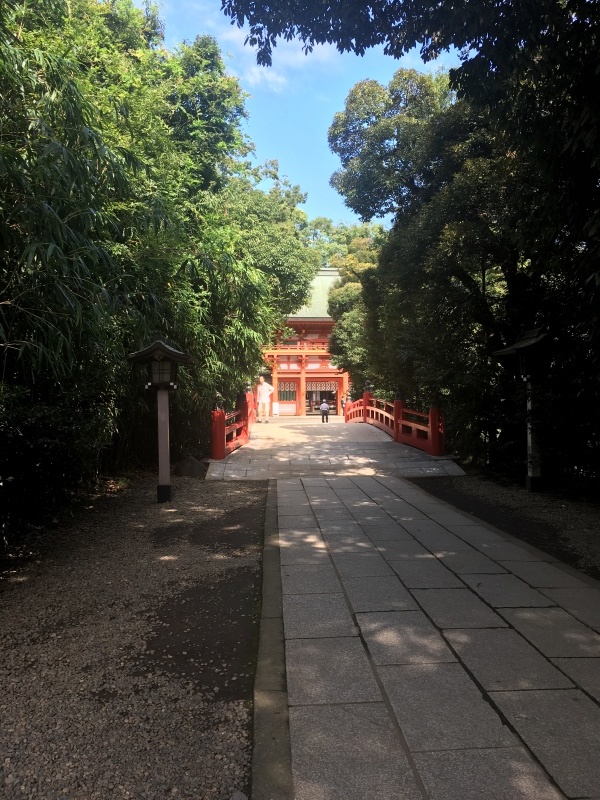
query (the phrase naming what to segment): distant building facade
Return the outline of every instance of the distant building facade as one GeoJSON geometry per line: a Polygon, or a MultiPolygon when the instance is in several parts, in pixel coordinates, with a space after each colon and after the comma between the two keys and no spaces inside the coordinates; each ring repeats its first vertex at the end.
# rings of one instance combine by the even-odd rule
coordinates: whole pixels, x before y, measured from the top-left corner
{"type": "Polygon", "coordinates": [[[287,320],[287,324],[294,332],[292,336],[273,347],[265,348],[263,355],[270,372],[273,388],[274,413],[289,416],[304,416],[310,414],[320,414],[319,407],[325,399],[330,406],[332,414],[341,414],[341,399],[348,394],[349,374],[333,366],[329,350],[329,339],[334,323],[327,311],[329,289],[340,276],[336,269],[322,268],[311,284],[311,297],[308,303],[287,320]]]}

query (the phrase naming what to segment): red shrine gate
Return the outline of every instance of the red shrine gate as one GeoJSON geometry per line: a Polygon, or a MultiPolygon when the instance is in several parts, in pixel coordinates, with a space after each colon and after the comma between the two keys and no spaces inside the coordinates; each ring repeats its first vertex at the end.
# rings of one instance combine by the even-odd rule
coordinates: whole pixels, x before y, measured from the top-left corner
{"type": "Polygon", "coordinates": [[[275,389],[272,399],[275,411],[284,416],[302,416],[319,413],[318,408],[324,399],[329,403],[332,414],[342,414],[341,402],[347,395],[349,387],[349,375],[332,364],[329,349],[329,338],[334,323],[327,310],[329,291],[340,277],[336,270],[326,267],[321,269],[313,281],[309,303],[288,319],[286,324],[291,331],[289,338],[263,350],[264,360],[271,374],[270,381],[275,389]]]}

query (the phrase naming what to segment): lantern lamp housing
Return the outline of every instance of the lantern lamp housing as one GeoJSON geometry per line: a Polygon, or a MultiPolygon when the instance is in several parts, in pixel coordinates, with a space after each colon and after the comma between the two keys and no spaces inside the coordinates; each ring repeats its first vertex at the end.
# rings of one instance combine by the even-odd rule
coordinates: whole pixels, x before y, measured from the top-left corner
{"type": "Polygon", "coordinates": [[[162,340],[157,340],[144,349],[128,355],[128,359],[134,363],[145,363],[147,367],[147,377],[146,388],[165,389],[177,389],[177,372],[179,363],[188,364],[193,363],[193,358],[176,349],[162,340]]]}
{"type": "Polygon", "coordinates": [[[521,339],[510,346],[493,353],[501,359],[517,357],[518,369],[523,380],[530,380],[532,374],[538,373],[546,361],[548,353],[548,347],[550,340],[547,333],[543,332],[542,327],[524,332],[521,339]]]}

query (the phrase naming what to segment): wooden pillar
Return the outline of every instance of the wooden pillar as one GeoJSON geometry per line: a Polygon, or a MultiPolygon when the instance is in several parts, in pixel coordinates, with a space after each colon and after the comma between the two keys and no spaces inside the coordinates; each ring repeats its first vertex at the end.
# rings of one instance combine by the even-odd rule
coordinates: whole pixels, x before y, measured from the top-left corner
{"type": "Polygon", "coordinates": [[[527,375],[526,393],[527,391],[527,468],[526,487],[527,491],[532,492],[540,491],[542,480],[540,450],[534,427],[533,413],[534,407],[533,388],[531,378],[527,375]]]}
{"type": "Polygon", "coordinates": [[[299,355],[300,365],[300,369],[299,392],[300,396],[298,400],[299,404],[298,412],[300,416],[306,416],[306,355],[299,355]]]}
{"type": "Polygon", "coordinates": [[[272,383],[274,391],[271,398],[272,402],[278,402],[278,368],[279,364],[277,355],[274,355],[272,360],[271,369],[272,383]]]}
{"type": "Polygon", "coordinates": [[[429,411],[429,417],[430,455],[439,456],[443,455],[444,449],[443,412],[433,406],[429,411]]]}
{"type": "Polygon", "coordinates": [[[271,414],[278,417],[280,413],[279,407],[278,388],[278,356],[274,355],[272,359],[271,368],[271,380],[274,391],[271,396],[271,414]],[[275,414],[275,410],[277,410],[277,414],[275,414]]]}
{"type": "Polygon", "coordinates": [[[256,421],[256,413],[255,400],[254,395],[249,385],[245,393],[246,400],[248,411],[248,433],[256,421]]]}
{"type": "Polygon", "coordinates": [[[218,460],[224,459],[226,455],[225,411],[221,409],[217,409],[212,412],[211,441],[211,458],[218,460]]]}
{"type": "Polygon", "coordinates": [[[242,436],[245,442],[248,438],[249,432],[249,411],[248,398],[246,392],[241,392],[237,399],[236,406],[236,410],[240,412],[239,421],[242,425],[241,429],[238,433],[238,437],[242,436]]]}
{"type": "Polygon", "coordinates": [[[363,392],[363,422],[367,422],[369,417],[368,413],[369,405],[373,398],[373,392],[365,387],[365,389],[363,392]]]}
{"type": "Polygon", "coordinates": [[[404,401],[401,396],[397,393],[394,403],[394,438],[396,442],[401,442],[402,428],[402,416],[405,405],[404,401]]]}
{"type": "Polygon", "coordinates": [[[169,414],[169,391],[165,388],[159,388],[157,392],[158,434],[158,473],[157,502],[168,502],[171,498],[170,455],[169,414]]]}

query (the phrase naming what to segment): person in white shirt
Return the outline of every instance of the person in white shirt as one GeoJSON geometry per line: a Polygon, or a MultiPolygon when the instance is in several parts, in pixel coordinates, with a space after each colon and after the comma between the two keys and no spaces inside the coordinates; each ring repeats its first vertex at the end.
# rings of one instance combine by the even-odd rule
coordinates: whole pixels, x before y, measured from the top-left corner
{"type": "Polygon", "coordinates": [[[324,422],[328,423],[328,419],[329,407],[328,403],[325,401],[323,401],[320,406],[321,415],[323,424],[324,422]]]}
{"type": "Polygon", "coordinates": [[[265,381],[264,377],[260,375],[257,390],[257,401],[258,407],[257,422],[268,422],[270,408],[271,396],[273,394],[274,390],[273,386],[265,381]]]}

